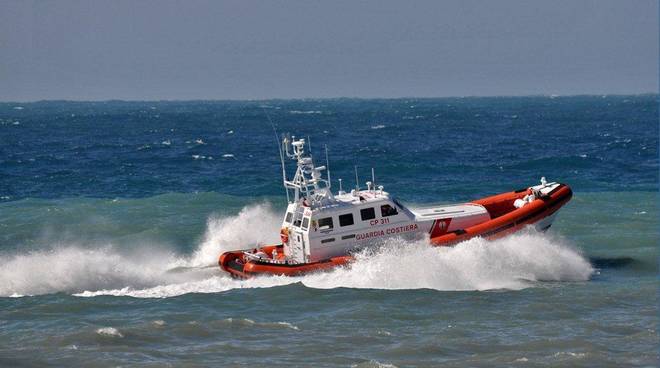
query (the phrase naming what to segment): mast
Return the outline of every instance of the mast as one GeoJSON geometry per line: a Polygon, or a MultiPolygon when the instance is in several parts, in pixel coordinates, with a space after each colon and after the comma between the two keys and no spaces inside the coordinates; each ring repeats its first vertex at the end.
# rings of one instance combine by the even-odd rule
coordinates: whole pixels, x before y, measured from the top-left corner
{"type": "MultiPolygon", "coordinates": [[[[287,183],[286,182],[286,172],[284,160],[284,155],[282,145],[279,138],[277,131],[273,122],[270,117],[270,116],[265,108],[262,109],[266,115],[269,122],[273,130],[278,146],[278,151],[280,159],[281,166],[282,172],[282,176],[283,184],[287,183]]],[[[285,190],[287,198],[287,203],[290,203],[289,193],[285,186],[285,190]]]]}
{"type": "Polygon", "coordinates": [[[325,147],[325,154],[326,162],[328,187],[329,191],[331,188],[331,176],[329,163],[328,152],[328,148],[326,144],[325,147]]]}
{"type": "Polygon", "coordinates": [[[330,189],[330,184],[329,179],[324,179],[321,172],[326,169],[326,166],[315,167],[312,155],[305,152],[305,139],[296,139],[294,135],[290,140],[285,137],[283,141],[284,151],[287,157],[295,161],[297,166],[296,172],[292,181],[285,178],[284,185],[287,190],[292,189],[294,192],[294,202],[297,202],[304,198],[307,206],[313,207],[329,201],[335,201],[330,189]]]}

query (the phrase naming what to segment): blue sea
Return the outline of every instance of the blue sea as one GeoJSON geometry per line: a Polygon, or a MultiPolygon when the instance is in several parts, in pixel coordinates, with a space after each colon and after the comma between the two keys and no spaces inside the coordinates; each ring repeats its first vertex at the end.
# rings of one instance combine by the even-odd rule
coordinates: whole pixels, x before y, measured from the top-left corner
{"type": "Polygon", "coordinates": [[[0,367],[74,366],[95,367],[305,366],[310,367],[654,367],[658,365],[659,124],[658,95],[558,97],[554,96],[416,99],[332,99],[241,101],[68,102],[0,103],[0,367]],[[409,206],[464,201],[537,184],[541,177],[571,185],[575,195],[548,232],[541,234],[528,230],[493,242],[475,238],[450,248],[429,248],[427,243],[391,239],[373,254],[359,254],[351,267],[296,278],[264,277],[243,281],[231,279],[216,266],[220,252],[276,240],[286,200],[281,181],[277,144],[268,115],[279,132],[308,138],[317,161],[324,164],[326,144],[335,191],[341,177],[345,189],[355,186],[353,169],[356,165],[363,186],[374,167],[377,182],[409,206]]]}

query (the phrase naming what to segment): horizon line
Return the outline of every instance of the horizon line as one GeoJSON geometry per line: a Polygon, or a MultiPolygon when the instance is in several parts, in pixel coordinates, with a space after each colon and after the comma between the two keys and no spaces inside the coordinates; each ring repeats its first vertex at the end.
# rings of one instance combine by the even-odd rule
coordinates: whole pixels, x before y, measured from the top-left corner
{"type": "Polygon", "coordinates": [[[593,93],[571,94],[539,94],[517,95],[476,95],[454,96],[411,96],[389,97],[351,97],[347,96],[335,97],[288,97],[256,98],[252,99],[246,98],[212,98],[206,99],[202,98],[184,99],[123,99],[119,98],[115,99],[49,99],[27,100],[12,100],[0,101],[1,104],[22,103],[65,102],[86,102],[90,103],[119,102],[252,102],[275,101],[296,101],[319,100],[391,100],[414,99],[420,100],[427,99],[443,99],[498,98],[519,98],[536,97],[557,98],[580,97],[613,97],[636,96],[658,96],[660,92],[652,92],[628,93],[593,93]]]}

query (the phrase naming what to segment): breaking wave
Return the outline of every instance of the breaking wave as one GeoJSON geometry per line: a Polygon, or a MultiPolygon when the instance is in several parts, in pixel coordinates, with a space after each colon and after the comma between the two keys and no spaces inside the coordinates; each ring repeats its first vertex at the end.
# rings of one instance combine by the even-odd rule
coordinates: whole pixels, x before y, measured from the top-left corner
{"type": "Polygon", "coordinates": [[[562,239],[528,230],[496,241],[472,239],[452,247],[429,247],[427,241],[411,242],[392,238],[376,250],[360,252],[351,266],[327,272],[298,277],[260,277],[243,281],[231,279],[217,268],[217,257],[222,251],[277,241],[280,218],[267,203],[244,207],[237,215],[221,218],[212,217],[207,222],[206,232],[193,253],[184,255],[154,245],[136,244],[131,251],[109,244],[92,246],[81,244],[55,245],[50,249],[21,254],[0,256],[0,296],[33,295],[63,292],[85,297],[105,295],[157,298],[170,297],[190,293],[215,293],[240,288],[265,288],[300,283],[311,288],[328,289],[337,287],[383,289],[484,290],[499,289],[519,289],[529,287],[540,281],[587,281],[594,271],[588,260],[562,239]]]}

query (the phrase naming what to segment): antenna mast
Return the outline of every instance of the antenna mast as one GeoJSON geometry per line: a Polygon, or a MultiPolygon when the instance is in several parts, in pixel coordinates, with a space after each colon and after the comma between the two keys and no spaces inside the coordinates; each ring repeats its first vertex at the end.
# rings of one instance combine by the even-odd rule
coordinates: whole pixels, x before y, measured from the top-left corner
{"type": "Polygon", "coordinates": [[[321,171],[326,170],[326,166],[314,166],[312,155],[305,155],[305,149],[306,139],[297,139],[292,135],[290,144],[286,137],[284,143],[286,156],[296,161],[297,165],[297,169],[295,175],[291,181],[285,178],[284,185],[287,189],[292,189],[294,194],[294,202],[298,202],[302,197],[307,201],[303,202],[303,206],[314,206],[319,205],[328,201],[333,201],[332,191],[325,189],[329,187],[329,181],[322,177],[321,171]],[[291,145],[293,152],[288,151],[291,145]]]}
{"type": "MultiPolygon", "coordinates": [[[[267,117],[268,120],[272,128],[275,135],[278,146],[278,149],[282,171],[282,179],[284,184],[286,184],[286,173],[283,153],[283,149],[279,139],[279,136],[276,129],[274,124],[271,119],[266,109],[262,107],[262,109],[267,117]]],[[[285,190],[288,204],[290,201],[289,194],[288,190],[285,185],[285,190]]]]}
{"type": "MultiPolygon", "coordinates": [[[[328,180],[328,190],[330,190],[331,186],[331,175],[329,163],[328,152],[328,148],[326,143],[325,147],[326,165],[328,180]]],[[[311,152],[311,147],[310,150],[311,152]]]]}
{"type": "Polygon", "coordinates": [[[311,140],[308,134],[307,139],[307,143],[310,155],[310,157],[313,157],[313,153],[311,145],[311,140]]]}

